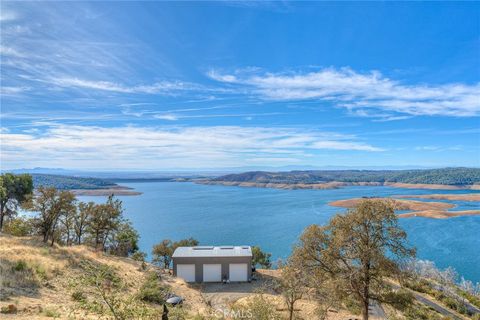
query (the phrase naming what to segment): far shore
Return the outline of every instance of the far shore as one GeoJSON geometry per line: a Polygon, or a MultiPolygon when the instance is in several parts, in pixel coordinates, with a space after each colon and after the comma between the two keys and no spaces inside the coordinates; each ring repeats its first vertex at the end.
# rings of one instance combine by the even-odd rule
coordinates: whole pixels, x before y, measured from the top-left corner
{"type": "Polygon", "coordinates": [[[430,184],[416,184],[381,182],[343,182],[335,181],[320,183],[286,183],[266,182],[244,181],[205,180],[196,180],[195,183],[209,185],[237,186],[242,187],[273,188],[277,189],[292,190],[310,189],[317,190],[335,189],[343,187],[354,186],[386,186],[398,188],[415,189],[449,190],[480,190],[480,185],[452,185],[430,184]]]}
{"type": "Polygon", "coordinates": [[[383,183],[375,182],[339,182],[335,181],[322,183],[283,183],[261,182],[253,182],[231,181],[198,180],[197,179],[196,183],[208,185],[214,185],[233,186],[246,187],[269,188],[288,190],[305,189],[322,190],[331,189],[335,189],[348,186],[381,186],[383,183]]]}

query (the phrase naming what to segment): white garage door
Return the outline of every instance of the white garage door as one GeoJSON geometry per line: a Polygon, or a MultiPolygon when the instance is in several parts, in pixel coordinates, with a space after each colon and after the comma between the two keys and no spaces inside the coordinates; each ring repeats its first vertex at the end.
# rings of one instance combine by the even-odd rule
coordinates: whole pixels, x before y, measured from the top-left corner
{"type": "Polygon", "coordinates": [[[230,263],[229,268],[230,281],[247,281],[248,279],[248,264],[231,264],[230,263]]]}
{"type": "Polygon", "coordinates": [[[221,282],[221,264],[204,264],[203,267],[203,281],[206,282],[221,282]]]}
{"type": "Polygon", "coordinates": [[[177,277],[182,278],[187,282],[195,282],[195,265],[193,264],[177,264],[177,277]]]}

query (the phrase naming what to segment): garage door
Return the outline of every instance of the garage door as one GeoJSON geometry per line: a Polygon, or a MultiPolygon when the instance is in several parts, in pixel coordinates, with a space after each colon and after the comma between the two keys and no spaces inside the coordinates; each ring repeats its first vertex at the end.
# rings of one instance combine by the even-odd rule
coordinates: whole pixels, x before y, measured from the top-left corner
{"type": "Polygon", "coordinates": [[[206,282],[221,282],[221,264],[204,264],[203,267],[203,281],[206,282]]]}
{"type": "Polygon", "coordinates": [[[229,268],[230,281],[247,281],[248,279],[248,264],[231,264],[230,263],[229,268]]]}
{"type": "Polygon", "coordinates": [[[193,264],[177,264],[177,277],[184,279],[187,282],[195,282],[195,265],[193,264]]]}

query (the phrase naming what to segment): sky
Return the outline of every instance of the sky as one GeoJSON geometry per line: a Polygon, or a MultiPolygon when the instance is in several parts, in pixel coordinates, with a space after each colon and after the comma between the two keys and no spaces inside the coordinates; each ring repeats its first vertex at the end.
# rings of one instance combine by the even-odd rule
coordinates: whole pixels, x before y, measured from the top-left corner
{"type": "Polygon", "coordinates": [[[374,167],[411,166],[415,167],[480,166],[480,2],[99,2],[1,2],[0,10],[1,119],[1,169],[44,167],[90,170],[165,170],[242,167],[374,167]]]}

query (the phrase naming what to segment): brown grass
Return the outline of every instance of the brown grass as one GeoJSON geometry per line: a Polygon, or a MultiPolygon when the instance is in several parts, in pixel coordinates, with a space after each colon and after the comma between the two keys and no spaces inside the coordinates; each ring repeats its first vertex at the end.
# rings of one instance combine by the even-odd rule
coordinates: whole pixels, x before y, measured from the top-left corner
{"type": "MultiPolygon", "coordinates": [[[[16,237],[0,234],[0,308],[13,304],[17,307],[18,311],[15,315],[0,314],[1,319],[53,319],[49,316],[57,314],[59,319],[98,319],[99,315],[80,310],[77,303],[71,297],[72,292],[71,281],[79,275],[80,270],[77,266],[81,260],[88,260],[108,265],[115,269],[131,293],[136,293],[145,279],[147,272],[141,270],[139,262],[126,258],[107,255],[84,246],[64,247],[56,246],[52,247],[46,246],[38,239],[29,237],[16,237]],[[24,270],[16,271],[12,268],[17,265],[19,261],[24,261],[28,267],[24,270]]],[[[192,288],[183,281],[167,274],[163,274],[162,279],[165,284],[170,286],[173,292],[185,298],[185,309],[194,314],[205,312],[208,308],[203,299],[201,293],[192,288]]]]}

